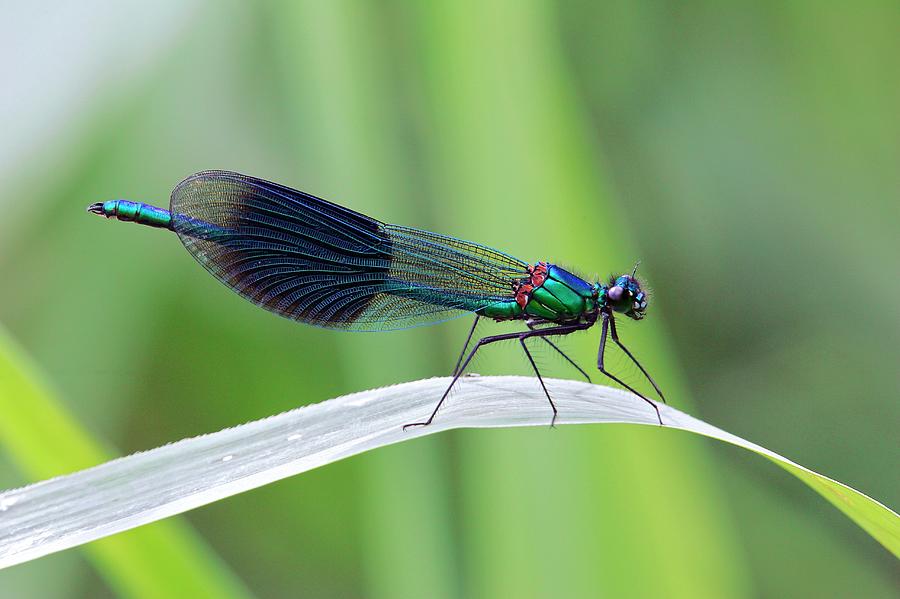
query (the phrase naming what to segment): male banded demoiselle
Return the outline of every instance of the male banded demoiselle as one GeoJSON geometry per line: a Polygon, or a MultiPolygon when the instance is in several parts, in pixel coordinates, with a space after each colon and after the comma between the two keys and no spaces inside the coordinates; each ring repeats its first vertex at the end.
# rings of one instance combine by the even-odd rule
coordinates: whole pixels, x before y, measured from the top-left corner
{"type": "Polygon", "coordinates": [[[192,175],[177,185],[171,194],[169,210],[123,199],[91,204],[87,211],[111,218],[174,231],[194,258],[219,280],[255,304],[284,317],[322,327],[358,331],[385,331],[444,321],[468,312],[476,316],[453,372],[452,381],[427,419],[404,426],[428,426],[479,348],[501,340],[517,340],[524,351],[552,408],[554,424],[558,412],[525,341],[539,338],[559,353],[590,382],[590,377],[549,338],[589,329],[599,320],[602,328],[597,362],[599,371],[652,406],[661,426],[663,421],[655,403],[606,370],[603,359],[608,336],[633,361],[665,402],[659,387],[619,338],[614,318],[617,313],[638,321],[644,317],[649,300],[633,272],[592,284],[556,265],[541,261],[530,264],[486,246],[418,229],[388,224],[306,193],[257,178],[226,171],[206,171],[192,175]],[[523,321],[526,331],[483,337],[466,353],[480,318],[523,321]]]}

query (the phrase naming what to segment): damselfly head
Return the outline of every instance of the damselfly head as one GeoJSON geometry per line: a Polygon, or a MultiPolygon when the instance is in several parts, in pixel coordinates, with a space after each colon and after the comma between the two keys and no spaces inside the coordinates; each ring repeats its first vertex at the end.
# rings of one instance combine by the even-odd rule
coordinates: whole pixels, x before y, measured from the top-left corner
{"type": "Polygon", "coordinates": [[[609,308],[616,312],[622,313],[626,316],[635,320],[643,319],[648,303],[648,296],[635,277],[626,273],[616,278],[611,280],[602,297],[609,308]]]}

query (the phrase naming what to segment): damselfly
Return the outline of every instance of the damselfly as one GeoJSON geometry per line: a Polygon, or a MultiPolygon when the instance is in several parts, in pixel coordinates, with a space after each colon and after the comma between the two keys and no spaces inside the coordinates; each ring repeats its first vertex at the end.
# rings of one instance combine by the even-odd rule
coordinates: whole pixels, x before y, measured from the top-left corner
{"type": "Polygon", "coordinates": [[[403,427],[430,425],[448,394],[480,348],[502,340],[517,340],[529,360],[553,412],[552,425],[558,412],[525,341],[534,338],[546,343],[590,382],[590,377],[550,339],[590,328],[599,321],[602,329],[597,363],[599,371],[652,406],[661,425],[658,406],[605,368],[604,355],[608,336],[637,366],[665,402],[663,395],[649,374],[620,340],[616,328],[616,313],[638,321],[644,317],[649,300],[633,272],[592,284],[552,263],[538,261],[532,265],[489,247],[422,230],[385,223],[300,191],[245,175],[222,171],[205,171],[188,177],[172,191],[169,210],[124,199],[91,204],[87,211],[108,217],[174,231],[194,258],[224,284],[257,305],[286,318],[326,328],[362,331],[394,330],[444,321],[469,311],[475,318],[453,372],[453,379],[428,418],[403,427]],[[503,321],[522,320],[527,330],[481,338],[469,349],[476,326],[481,318],[503,321]]]}

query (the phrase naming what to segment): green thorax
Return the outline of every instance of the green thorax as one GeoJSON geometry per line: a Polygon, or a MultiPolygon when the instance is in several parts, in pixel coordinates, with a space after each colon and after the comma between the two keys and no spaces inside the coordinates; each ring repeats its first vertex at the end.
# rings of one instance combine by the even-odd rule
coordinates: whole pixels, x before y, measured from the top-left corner
{"type": "Polygon", "coordinates": [[[539,263],[532,267],[523,279],[515,284],[513,297],[478,310],[479,314],[499,320],[521,319],[531,317],[553,322],[566,322],[579,320],[583,315],[597,311],[597,292],[595,287],[582,279],[555,265],[544,263],[539,263]]]}
{"type": "Polygon", "coordinates": [[[596,292],[593,286],[584,280],[561,268],[551,264],[546,264],[546,277],[540,286],[535,286],[525,306],[524,312],[528,315],[550,321],[559,322],[578,320],[585,314],[596,311],[597,307],[596,292]]]}

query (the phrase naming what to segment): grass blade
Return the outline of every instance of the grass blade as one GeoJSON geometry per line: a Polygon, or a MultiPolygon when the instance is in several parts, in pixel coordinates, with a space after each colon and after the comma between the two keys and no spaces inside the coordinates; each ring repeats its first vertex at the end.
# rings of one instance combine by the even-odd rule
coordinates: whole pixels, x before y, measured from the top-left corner
{"type": "MultiPolygon", "coordinates": [[[[466,377],[455,391],[452,400],[432,426],[403,432],[401,425],[425,416],[450,379],[435,378],[352,394],[203,436],[192,438],[109,462],[90,469],[0,494],[0,567],[6,567],[146,524],[372,449],[453,428],[470,427],[547,426],[549,419],[547,404],[534,380],[527,377],[466,377]]],[[[769,450],[721,430],[670,407],[659,406],[667,427],[659,432],[679,429],[718,439],[763,455],[797,476],[828,499],[894,554],[900,556],[900,522],[895,512],[858,491],[809,470],[769,450]]],[[[552,379],[548,381],[560,411],[559,424],[624,423],[656,426],[655,414],[644,403],[619,390],[573,381],[552,379]]]]}
{"type": "MultiPolygon", "coordinates": [[[[122,597],[163,598],[182,596],[250,597],[250,593],[228,568],[184,522],[172,520],[103,540],[87,547],[88,556],[98,571],[122,597]]],[[[0,443],[23,472],[31,478],[42,478],[95,465],[108,459],[109,452],[90,437],[54,398],[53,393],[24,355],[0,327],[0,425],[0,443]]],[[[22,551],[28,544],[41,555],[51,552],[42,550],[59,529],[56,517],[49,517],[45,511],[35,522],[27,535],[19,534],[15,495],[4,495],[0,502],[0,526],[5,532],[0,537],[0,553],[22,551]]],[[[99,506],[72,498],[67,500],[63,497],[66,514],[80,511],[95,512],[99,506]]],[[[102,509],[107,515],[116,508],[107,503],[102,509]]],[[[98,539],[107,535],[94,532],[89,539],[98,539]]],[[[55,480],[64,481],[81,475],[73,474],[55,480]]],[[[78,545],[82,542],[66,542],[65,547],[78,545]]]]}

